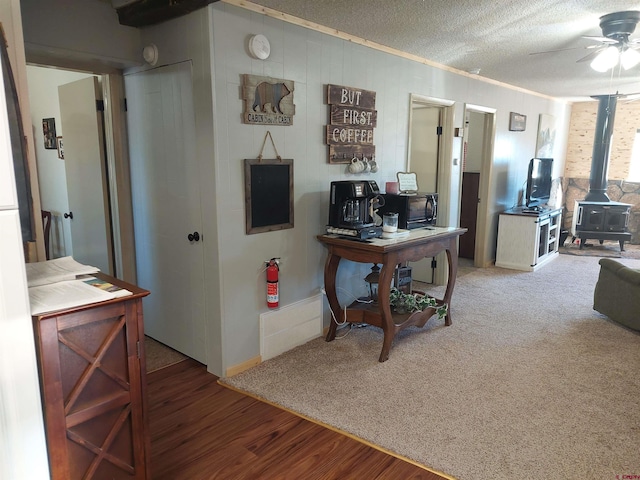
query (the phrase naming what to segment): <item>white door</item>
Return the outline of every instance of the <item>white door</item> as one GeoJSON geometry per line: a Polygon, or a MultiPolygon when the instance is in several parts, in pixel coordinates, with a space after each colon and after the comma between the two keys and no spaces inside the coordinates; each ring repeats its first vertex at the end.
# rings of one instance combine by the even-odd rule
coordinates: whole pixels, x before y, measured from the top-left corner
{"type": "Polygon", "coordinates": [[[204,289],[203,248],[207,239],[202,238],[202,224],[198,169],[195,146],[195,119],[193,101],[191,63],[186,62],[125,76],[125,88],[127,100],[132,191],[138,284],[152,293],[144,299],[145,334],[201,362],[206,364],[206,332],[204,316],[204,289]]]}
{"type": "MultiPolygon", "coordinates": [[[[441,108],[414,102],[412,106],[411,115],[409,157],[409,169],[416,174],[419,190],[428,193],[437,193],[439,142],[438,128],[441,127],[441,108]]],[[[434,283],[434,269],[431,258],[426,258],[416,262],[411,263],[413,279],[424,282],[434,283]]]]}
{"type": "Polygon", "coordinates": [[[111,223],[108,195],[102,116],[97,107],[97,100],[101,99],[101,93],[96,76],[58,86],[59,101],[64,143],[65,169],[70,212],[66,212],[66,221],[70,221],[73,258],[80,262],[97,267],[105,273],[114,275],[111,223]]]}

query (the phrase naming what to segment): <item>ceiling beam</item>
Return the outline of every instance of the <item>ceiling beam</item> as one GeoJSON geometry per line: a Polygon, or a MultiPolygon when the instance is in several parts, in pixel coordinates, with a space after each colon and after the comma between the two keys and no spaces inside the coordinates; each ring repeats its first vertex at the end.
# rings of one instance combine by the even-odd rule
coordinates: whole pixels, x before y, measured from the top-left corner
{"type": "Polygon", "coordinates": [[[134,27],[142,27],[152,25],[190,13],[219,0],[139,0],[116,9],[119,19],[119,24],[134,27]]]}

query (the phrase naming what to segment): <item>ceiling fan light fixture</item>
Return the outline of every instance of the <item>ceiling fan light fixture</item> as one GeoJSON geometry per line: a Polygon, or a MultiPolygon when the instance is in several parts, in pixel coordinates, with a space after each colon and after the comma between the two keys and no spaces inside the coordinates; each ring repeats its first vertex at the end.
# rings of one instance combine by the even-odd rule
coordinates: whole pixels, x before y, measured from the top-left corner
{"type": "Polygon", "coordinates": [[[626,71],[634,67],[640,63],[640,52],[632,48],[626,48],[620,56],[620,62],[622,66],[626,71]]]}
{"type": "Polygon", "coordinates": [[[603,73],[612,68],[618,63],[620,56],[620,52],[617,46],[611,46],[603,50],[599,53],[590,64],[591,68],[599,72],[603,73]]]}

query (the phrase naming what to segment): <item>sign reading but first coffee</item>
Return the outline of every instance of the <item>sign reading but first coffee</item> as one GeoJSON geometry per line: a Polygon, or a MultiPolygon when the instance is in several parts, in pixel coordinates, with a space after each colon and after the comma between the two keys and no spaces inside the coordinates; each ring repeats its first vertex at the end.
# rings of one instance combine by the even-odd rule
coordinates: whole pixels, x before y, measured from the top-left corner
{"type": "Polygon", "coordinates": [[[329,146],[329,163],[350,163],[354,157],[360,159],[365,157],[371,160],[375,154],[375,147],[373,143],[373,131],[377,123],[377,112],[375,108],[375,92],[346,86],[328,85],[327,102],[330,106],[330,123],[326,128],[326,142],[329,146]]]}

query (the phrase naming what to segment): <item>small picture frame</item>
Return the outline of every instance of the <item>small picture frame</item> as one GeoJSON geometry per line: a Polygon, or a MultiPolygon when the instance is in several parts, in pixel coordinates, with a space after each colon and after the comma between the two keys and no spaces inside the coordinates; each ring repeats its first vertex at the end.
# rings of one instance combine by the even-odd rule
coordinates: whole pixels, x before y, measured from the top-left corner
{"type": "Polygon", "coordinates": [[[57,141],[55,125],[55,118],[46,118],[42,120],[44,141],[44,145],[45,149],[57,149],[57,141]]]}
{"type": "Polygon", "coordinates": [[[510,112],[509,131],[525,131],[526,127],[526,116],[515,112],[510,112]]]}
{"type": "Polygon", "coordinates": [[[64,160],[64,156],[63,137],[61,136],[57,136],[56,138],[57,144],[58,158],[64,160]]]}
{"type": "Polygon", "coordinates": [[[414,194],[418,192],[417,174],[414,172],[397,172],[398,185],[399,193],[404,194],[414,194]]]}

